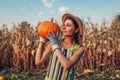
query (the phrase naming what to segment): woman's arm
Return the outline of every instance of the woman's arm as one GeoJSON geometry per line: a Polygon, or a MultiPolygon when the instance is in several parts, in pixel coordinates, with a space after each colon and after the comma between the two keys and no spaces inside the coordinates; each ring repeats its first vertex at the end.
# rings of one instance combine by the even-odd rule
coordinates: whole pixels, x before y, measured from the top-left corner
{"type": "Polygon", "coordinates": [[[80,47],[72,56],[68,59],[63,55],[60,49],[60,46],[58,44],[57,38],[55,34],[53,33],[55,32],[50,32],[49,35],[49,37],[47,37],[52,44],[53,50],[57,51],[56,52],[56,54],[61,64],[65,70],[68,69],[74,65],[80,58],[83,54],[84,52],[84,47],[80,47]]]}
{"type": "Polygon", "coordinates": [[[51,44],[49,42],[46,48],[45,48],[45,50],[44,50],[44,45],[45,45],[44,43],[41,42],[38,47],[37,52],[36,52],[36,56],[35,56],[35,65],[39,65],[44,62],[47,59],[47,60],[51,53],[52,53],[52,48],[51,48],[51,44]],[[44,51],[43,51],[44,50],[44,51]]]}
{"type": "Polygon", "coordinates": [[[76,62],[80,59],[84,52],[84,48],[82,47],[81,47],[68,59],[64,56],[59,48],[58,48],[55,50],[59,60],[64,69],[66,70],[70,68],[76,63],[78,63],[76,62]]]}

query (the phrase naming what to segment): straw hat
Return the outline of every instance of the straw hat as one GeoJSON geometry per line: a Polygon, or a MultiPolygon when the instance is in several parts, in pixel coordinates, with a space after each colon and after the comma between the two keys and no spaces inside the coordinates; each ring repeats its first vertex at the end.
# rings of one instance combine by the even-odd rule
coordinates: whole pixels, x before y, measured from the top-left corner
{"type": "Polygon", "coordinates": [[[64,23],[66,19],[66,18],[70,17],[74,19],[77,23],[80,30],[80,34],[82,37],[83,33],[83,23],[81,19],[80,18],[73,15],[69,13],[67,13],[63,15],[62,18],[62,23],[64,23]]]}

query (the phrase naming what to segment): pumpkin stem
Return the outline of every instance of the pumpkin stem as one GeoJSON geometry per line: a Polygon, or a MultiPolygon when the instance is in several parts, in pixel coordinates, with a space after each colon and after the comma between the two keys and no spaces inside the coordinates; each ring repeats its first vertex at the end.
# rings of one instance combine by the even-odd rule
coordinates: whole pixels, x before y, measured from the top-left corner
{"type": "Polygon", "coordinates": [[[52,23],[54,18],[52,16],[51,21],[52,23]]]}

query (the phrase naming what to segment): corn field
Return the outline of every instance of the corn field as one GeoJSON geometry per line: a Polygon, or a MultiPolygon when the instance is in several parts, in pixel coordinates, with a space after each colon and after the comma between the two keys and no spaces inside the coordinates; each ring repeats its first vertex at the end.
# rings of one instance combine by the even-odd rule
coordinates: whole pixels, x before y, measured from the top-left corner
{"type": "MultiPolygon", "coordinates": [[[[84,22],[84,29],[83,42],[83,46],[85,46],[85,50],[84,54],[76,66],[77,69],[91,69],[97,71],[102,71],[106,72],[109,71],[113,72],[116,70],[120,70],[120,14],[118,17],[117,15],[113,21],[112,21],[111,25],[109,25],[106,23],[105,22],[101,24],[101,28],[99,29],[96,27],[99,25],[95,24],[94,24],[89,20],[86,22],[84,22]]],[[[37,33],[37,26],[35,30],[32,26],[26,22],[22,22],[18,25],[13,25],[13,29],[12,30],[8,30],[8,29],[5,25],[1,26],[4,28],[0,29],[0,69],[4,69],[13,67],[14,68],[16,72],[26,71],[30,71],[39,70],[39,69],[47,66],[49,61],[50,60],[48,60],[40,66],[35,66],[35,58],[36,52],[39,42],[39,37],[37,33]]]]}

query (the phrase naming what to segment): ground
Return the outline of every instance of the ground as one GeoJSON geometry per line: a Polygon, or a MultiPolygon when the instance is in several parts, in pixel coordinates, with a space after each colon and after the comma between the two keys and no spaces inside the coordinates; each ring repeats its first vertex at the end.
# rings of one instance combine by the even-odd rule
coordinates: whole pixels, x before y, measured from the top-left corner
{"type": "MultiPolygon", "coordinates": [[[[18,73],[16,73],[13,68],[11,68],[9,69],[1,70],[0,72],[0,76],[2,76],[6,79],[4,80],[44,80],[45,75],[46,71],[46,69],[42,69],[38,71],[31,71],[23,72],[25,71],[18,73]]],[[[83,71],[76,71],[76,76],[75,74],[76,80],[120,80],[120,70],[116,70],[114,73],[110,72],[105,72],[107,73],[103,72],[96,72],[84,73],[80,73],[83,71]]]]}

